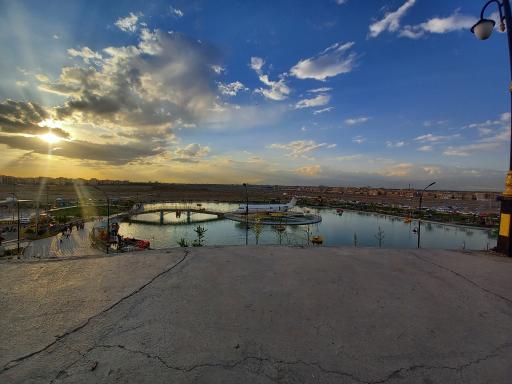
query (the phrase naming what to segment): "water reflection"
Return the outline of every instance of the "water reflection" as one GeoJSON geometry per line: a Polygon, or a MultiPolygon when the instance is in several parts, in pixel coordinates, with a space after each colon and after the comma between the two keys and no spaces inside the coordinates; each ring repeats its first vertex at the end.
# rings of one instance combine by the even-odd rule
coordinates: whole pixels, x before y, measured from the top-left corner
{"type": "MultiPolygon", "coordinates": [[[[341,216],[332,209],[308,208],[309,212],[322,215],[322,222],[308,226],[287,226],[279,230],[275,227],[262,225],[258,231],[251,227],[248,232],[249,244],[264,244],[307,245],[309,236],[321,235],[324,239],[324,245],[331,246],[336,245],[353,246],[356,241],[358,246],[377,247],[379,242],[379,226],[383,232],[381,240],[383,248],[415,248],[417,244],[417,236],[414,230],[417,226],[417,222],[404,223],[402,218],[366,212],[346,211],[341,216]]],[[[177,219],[175,213],[164,214],[164,224],[181,224],[179,225],[158,225],[161,216],[157,213],[140,215],[154,223],[122,223],[120,232],[126,236],[149,239],[153,248],[175,247],[179,238],[185,238],[191,243],[195,238],[194,230],[198,221],[207,229],[205,240],[206,245],[245,245],[246,228],[244,223],[238,223],[228,220],[203,221],[212,219],[211,215],[200,213],[192,213],[188,225],[185,212],[177,219]]],[[[487,249],[496,246],[496,239],[491,236],[490,231],[486,230],[427,222],[422,222],[422,246],[426,248],[457,249],[487,249]]],[[[237,208],[239,204],[221,203],[202,203],[202,207],[208,210],[228,212],[237,208]]],[[[181,203],[180,208],[185,209],[198,203],[181,203]]]]}

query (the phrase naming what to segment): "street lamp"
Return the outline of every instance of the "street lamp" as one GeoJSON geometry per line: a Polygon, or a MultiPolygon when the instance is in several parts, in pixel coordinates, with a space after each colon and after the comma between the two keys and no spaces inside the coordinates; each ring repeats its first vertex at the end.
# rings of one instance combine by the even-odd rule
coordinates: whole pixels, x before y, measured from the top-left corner
{"type": "MultiPolygon", "coordinates": [[[[499,13],[500,29],[502,32],[507,31],[510,69],[512,78],[512,16],[510,4],[510,0],[490,0],[485,3],[481,11],[480,20],[471,28],[471,32],[480,40],[487,40],[491,35],[495,24],[494,20],[484,18],[485,9],[492,3],[496,3],[499,13]]],[[[496,251],[512,256],[512,243],[511,238],[512,232],[510,223],[512,214],[512,139],[511,139],[509,159],[509,168],[505,182],[505,190],[502,195],[497,198],[501,201],[500,223],[499,233],[496,251]]],[[[509,87],[509,92],[512,92],[512,83],[509,87]]],[[[511,110],[512,108],[512,97],[511,99],[511,110]]],[[[512,133],[512,123],[511,128],[512,133]]]]}
{"type": "Polygon", "coordinates": [[[246,245],[248,245],[248,208],[248,190],[247,183],[243,183],[244,188],[245,186],[246,200],[246,213],[245,211],[246,219],[246,245]]]}
{"type": "Polygon", "coordinates": [[[418,226],[418,230],[417,237],[418,235],[417,242],[417,248],[420,248],[421,227],[421,218],[422,202],[423,194],[427,189],[435,184],[436,184],[436,182],[432,182],[422,190],[420,194],[419,207],[418,226]]]}
{"type": "Polygon", "coordinates": [[[106,253],[109,254],[110,242],[110,202],[109,197],[105,191],[96,186],[94,186],[95,189],[103,193],[106,199],[107,203],[107,238],[106,253]]]}
{"type": "Polygon", "coordinates": [[[19,204],[19,200],[16,194],[16,193],[13,192],[11,193],[16,200],[17,210],[17,255],[21,254],[20,253],[20,219],[19,204]]]}

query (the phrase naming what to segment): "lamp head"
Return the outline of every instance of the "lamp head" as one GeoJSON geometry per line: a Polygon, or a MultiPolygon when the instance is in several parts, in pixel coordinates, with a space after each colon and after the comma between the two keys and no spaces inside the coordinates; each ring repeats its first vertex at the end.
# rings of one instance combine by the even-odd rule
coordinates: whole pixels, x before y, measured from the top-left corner
{"type": "Polygon", "coordinates": [[[490,19],[480,19],[471,29],[471,31],[477,38],[481,40],[485,40],[489,38],[491,35],[495,25],[495,21],[490,19]]]}

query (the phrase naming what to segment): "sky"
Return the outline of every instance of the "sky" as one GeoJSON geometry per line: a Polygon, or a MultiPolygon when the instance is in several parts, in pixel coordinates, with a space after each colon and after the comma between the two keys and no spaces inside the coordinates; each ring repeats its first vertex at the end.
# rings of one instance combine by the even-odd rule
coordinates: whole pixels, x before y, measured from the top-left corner
{"type": "MultiPolygon", "coordinates": [[[[478,41],[468,29],[476,22],[484,1],[446,0],[184,1],[44,1],[0,0],[0,175],[71,177],[195,183],[230,183],[394,187],[422,187],[435,180],[439,189],[502,190],[509,159],[510,131],[509,67],[506,34],[495,30],[489,41],[478,41]]],[[[498,17],[494,3],[485,14],[490,18],[498,17]]]]}

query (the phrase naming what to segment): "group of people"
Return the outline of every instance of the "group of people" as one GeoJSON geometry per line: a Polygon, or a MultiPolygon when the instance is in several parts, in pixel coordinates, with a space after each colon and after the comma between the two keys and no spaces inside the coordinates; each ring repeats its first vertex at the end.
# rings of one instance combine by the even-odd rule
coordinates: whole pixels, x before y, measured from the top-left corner
{"type": "Polygon", "coordinates": [[[72,223],[67,225],[63,228],[61,232],[60,242],[61,244],[64,238],[68,239],[72,232],[73,231],[73,227],[76,227],[76,230],[81,230],[85,229],[85,224],[82,220],[81,222],[72,223]]]}

